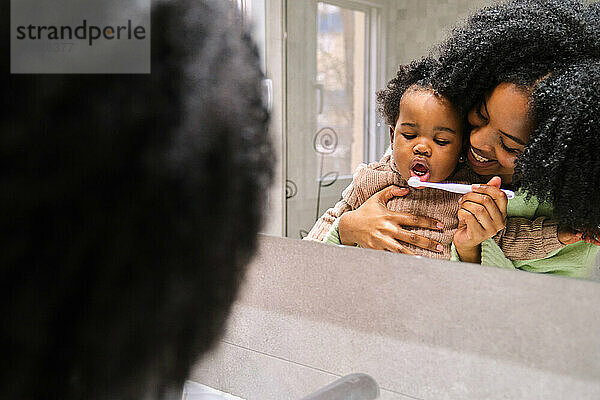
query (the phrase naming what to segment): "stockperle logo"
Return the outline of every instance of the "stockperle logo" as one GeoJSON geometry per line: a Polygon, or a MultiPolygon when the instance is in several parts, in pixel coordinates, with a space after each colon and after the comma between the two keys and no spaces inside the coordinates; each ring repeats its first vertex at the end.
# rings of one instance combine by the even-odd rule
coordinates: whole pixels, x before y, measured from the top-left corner
{"type": "Polygon", "coordinates": [[[11,73],[150,73],[150,0],[11,0],[11,73]]]}

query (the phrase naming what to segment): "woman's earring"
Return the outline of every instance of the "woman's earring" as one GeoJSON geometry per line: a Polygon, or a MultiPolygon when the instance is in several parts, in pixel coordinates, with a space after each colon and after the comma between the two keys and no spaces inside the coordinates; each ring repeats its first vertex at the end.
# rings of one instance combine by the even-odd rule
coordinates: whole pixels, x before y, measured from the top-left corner
{"type": "Polygon", "coordinates": [[[461,155],[458,160],[459,163],[464,163],[466,161],[466,157],[463,155],[461,155]]]}

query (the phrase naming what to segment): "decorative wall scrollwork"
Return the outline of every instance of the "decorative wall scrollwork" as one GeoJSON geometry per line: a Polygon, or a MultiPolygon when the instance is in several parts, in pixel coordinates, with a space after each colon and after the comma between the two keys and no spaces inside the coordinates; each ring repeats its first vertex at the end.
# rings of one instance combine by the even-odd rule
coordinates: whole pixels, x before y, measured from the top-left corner
{"type": "Polygon", "coordinates": [[[334,129],[330,127],[323,127],[316,133],[313,139],[313,147],[316,152],[320,154],[329,154],[333,153],[336,149],[338,144],[338,136],[334,129]]]}
{"type": "Polygon", "coordinates": [[[286,200],[295,197],[298,191],[298,188],[295,182],[291,180],[286,180],[286,200]]]}
{"type": "Polygon", "coordinates": [[[319,219],[319,214],[321,194],[321,188],[333,185],[337,180],[339,175],[339,171],[332,171],[324,174],[323,172],[324,156],[334,153],[338,145],[338,134],[332,127],[324,127],[318,130],[313,139],[313,148],[316,153],[320,155],[319,159],[320,163],[317,194],[316,207],[316,214],[315,221],[319,219]]]}
{"type": "MultiPolygon", "coordinates": [[[[313,138],[313,148],[319,161],[319,174],[317,180],[316,217],[315,215],[315,221],[320,217],[319,213],[321,197],[321,190],[322,188],[331,186],[337,182],[339,175],[339,171],[330,171],[326,173],[323,172],[324,166],[324,160],[325,156],[330,155],[335,152],[338,146],[338,134],[332,127],[323,127],[317,131],[313,138]]],[[[286,199],[290,199],[296,196],[299,190],[297,184],[292,180],[287,179],[286,182],[286,199]]],[[[300,239],[304,238],[308,235],[308,231],[301,228],[298,232],[300,239]]]]}
{"type": "Polygon", "coordinates": [[[333,171],[326,174],[320,178],[320,186],[323,187],[327,187],[332,185],[337,181],[339,174],[337,171],[333,171]]]}

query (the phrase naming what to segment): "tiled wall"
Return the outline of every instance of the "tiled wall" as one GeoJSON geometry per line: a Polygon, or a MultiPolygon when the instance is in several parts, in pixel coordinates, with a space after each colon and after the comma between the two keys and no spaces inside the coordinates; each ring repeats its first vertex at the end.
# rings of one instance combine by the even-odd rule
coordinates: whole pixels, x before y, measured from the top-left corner
{"type": "Polygon", "coordinates": [[[394,72],[398,64],[407,63],[426,54],[429,48],[444,38],[451,27],[477,9],[483,6],[493,4],[496,0],[391,0],[392,11],[388,17],[388,23],[390,27],[390,36],[388,40],[388,71],[394,72]]]}

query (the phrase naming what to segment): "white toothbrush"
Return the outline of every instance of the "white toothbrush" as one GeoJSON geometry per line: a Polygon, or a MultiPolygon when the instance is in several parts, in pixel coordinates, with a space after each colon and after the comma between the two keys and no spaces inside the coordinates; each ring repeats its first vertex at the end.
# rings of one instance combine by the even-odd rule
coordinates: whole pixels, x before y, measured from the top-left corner
{"type": "MultiPolygon", "coordinates": [[[[472,192],[472,185],[465,184],[443,183],[422,182],[416,175],[408,179],[408,185],[412,187],[425,187],[443,190],[450,192],[464,194],[472,192]]],[[[516,196],[513,191],[501,189],[507,196],[508,199],[512,199],[516,196]]]]}

